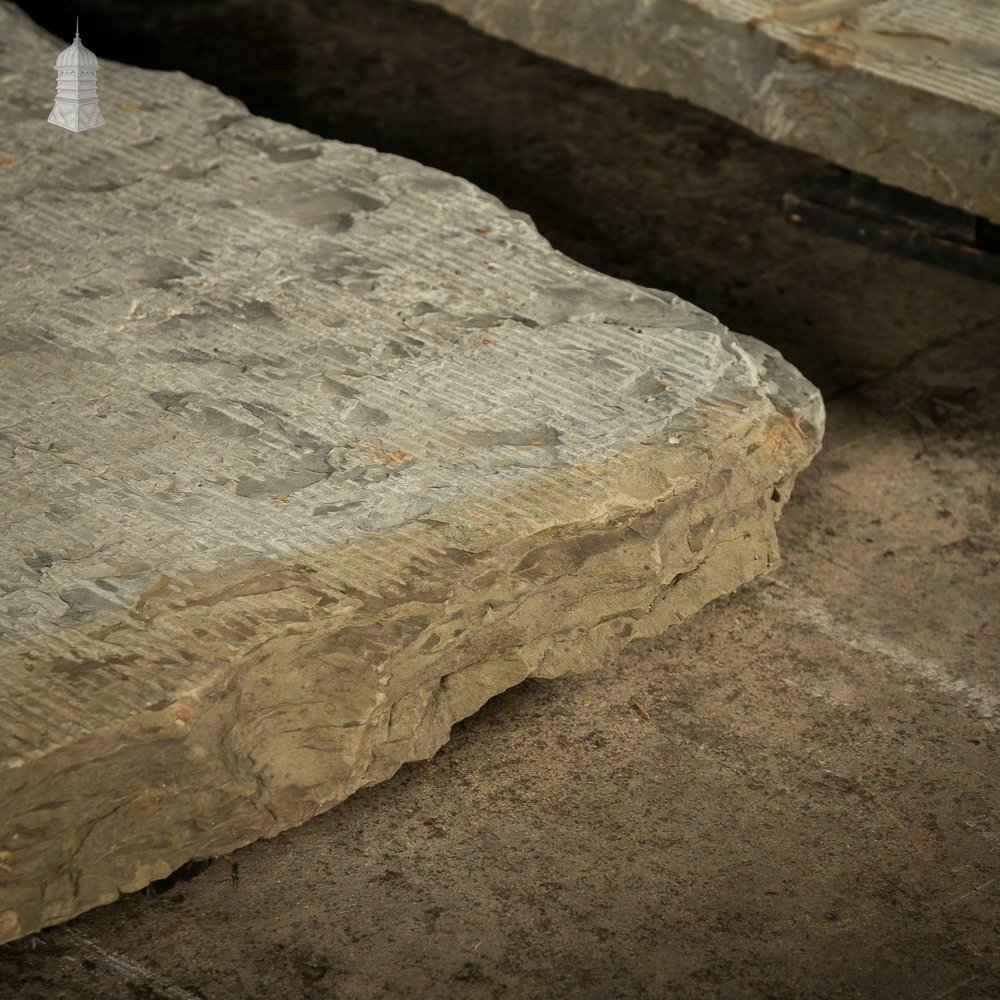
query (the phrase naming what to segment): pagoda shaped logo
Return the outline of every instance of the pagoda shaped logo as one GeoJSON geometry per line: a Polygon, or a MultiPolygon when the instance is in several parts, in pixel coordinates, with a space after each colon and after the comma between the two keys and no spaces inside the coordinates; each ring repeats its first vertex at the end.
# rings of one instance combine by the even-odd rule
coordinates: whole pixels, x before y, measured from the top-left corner
{"type": "Polygon", "coordinates": [[[84,47],[80,39],[77,18],[76,33],[73,43],[59,54],[54,65],[57,73],[57,94],[48,122],[78,133],[105,123],[98,101],[96,78],[99,64],[95,54],[84,47]]]}

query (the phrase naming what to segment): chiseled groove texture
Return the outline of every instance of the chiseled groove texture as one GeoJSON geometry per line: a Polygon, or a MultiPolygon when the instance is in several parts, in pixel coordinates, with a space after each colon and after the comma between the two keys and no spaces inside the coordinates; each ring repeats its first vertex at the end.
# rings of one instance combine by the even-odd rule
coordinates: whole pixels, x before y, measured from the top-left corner
{"type": "Polygon", "coordinates": [[[762,0],[593,0],[584,16],[572,0],[424,0],[462,17],[484,31],[631,86],[665,91],[720,113],[768,138],[816,153],[844,166],[1000,222],[1000,80],[1000,10],[992,0],[822,0],[783,4],[762,0]]]}
{"type": "Polygon", "coordinates": [[[0,111],[6,166],[0,174],[4,377],[0,384],[0,552],[3,558],[0,677],[0,940],[23,934],[144,885],[193,857],[217,854],[302,821],[442,745],[451,724],[518,680],[599,665],[631,638],[661,630],[776,563],[775,521],[797,474],[820,445],[824,412],[817,392],[773,352],[678,299],[598,275],[553,252],[529,224],[465,182],[413,164],[248,116],[241,105],[188,78],[102,63],[101,96],[107,127],[79,135],[37,126],[32,110],[57,46],[10,5],[0,2],[0,67],[9,72],[10,100],[0,111]]]}

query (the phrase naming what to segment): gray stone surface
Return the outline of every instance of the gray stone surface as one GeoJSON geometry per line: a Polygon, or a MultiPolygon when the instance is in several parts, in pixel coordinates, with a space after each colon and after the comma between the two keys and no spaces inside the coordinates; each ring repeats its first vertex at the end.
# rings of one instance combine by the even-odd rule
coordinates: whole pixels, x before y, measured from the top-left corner
{"type": "Polygon", "coordinates": [[[774,524],[796,476],[819,447],[824,413],[817,391],[763,343],[738,336],[679,298],[601,276],[554,252],[529,223],[468,183],[412,163],[250,116],[240,104],[179,73],[151,73],[102,60],[106,128],[76,135],[44,122],[54,41],[7,3],[0,4],[0,73],[7,89],[0,113],[0,199],[3,375],[0,421],[2,547],[0,757],[0,940],[15,937],[146,885],[192,857],[212,856],[299,823],[442,745],[451,725],[515,682],[598,665],[632,638],[653,635],[776,564],[774,524]]]}
{"type": "Polygon", "coordinates": [[[758,0],[595,0],[583,9],[573,0],[428,0],[492,34],[631,86],[662,90],[718,112],[768,138],[818,154],[844,166],[1000,222],[1000,14],[994,0],[803,0],[783,4],[758,0]]]}

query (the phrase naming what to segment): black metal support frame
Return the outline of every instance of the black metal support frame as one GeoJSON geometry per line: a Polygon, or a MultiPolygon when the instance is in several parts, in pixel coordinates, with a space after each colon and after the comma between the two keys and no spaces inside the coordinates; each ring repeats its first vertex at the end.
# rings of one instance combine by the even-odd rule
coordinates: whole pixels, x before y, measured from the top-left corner
{"type": "Polygon", "coordinates": [[[1000,283],[1000,226],[985,219],[852,172],[838,169],[806,189],[785,193],[783,202],[786,219],[796,225],[870,246],[901,256],[952,269],[979,278],[1000,283]]]}

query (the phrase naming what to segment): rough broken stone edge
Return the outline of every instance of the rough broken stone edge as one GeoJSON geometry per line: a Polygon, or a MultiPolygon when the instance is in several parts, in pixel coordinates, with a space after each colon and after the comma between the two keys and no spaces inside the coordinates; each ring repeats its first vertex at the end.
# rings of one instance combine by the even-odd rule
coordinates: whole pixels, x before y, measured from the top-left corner
{"type": "MultiPolygon", "coordinates": [[[[12,806],[18,792],[9,781],[18,774],[35,788],[41,783],[58,804],[60,780],[102,789],[102,796],[87,809],[70,797],[62,806],[78,833],[63,858],[44,851],[17,881],[17,857],[0,858],[10,868],[0,907],[0,942],[22,936],[148,885],[193,858],[221,855],[261,837],[271,837],[332,807],[358,789],[388,778],[405,762],[430,757],[447,740],[451,725],[477,710],[487,699],[530,676],[551,677],[604,664],[628,641],[659,633],[712,600],[774,567],[778,560],[775,524],[797,474],[820,445],[810,418],[823,414],[816,394],[805,437],[794,415],[773,414],[759,429],[760,462],[748,461],[745,467],[772,473],[761,482],[740,466],[743,510],[718,504],[717,519],[722,528],[687,570],[656,581],[656,595],[647,608],[621,609],[590,623],[585,636],[572,635],[558,642],[546,632],[525,647],[486,641],[487,656],[450,673],[446,657],[433,662],[432,675],[407,691],[398,692],[391,705],[373,704],[366,722],[327,755],[328,775],[307,792],[296,782],[269,777],[253,753],[252,720],[241,714],[240,697],[272,668],[265,648],[283,643],[280,636],[231,669],[225,682],[155,711],[147,711],[88,737],[85,747],[71,746],[8,773],[0,784],[0,798],[12,806]],[[152,829],[156,844],[142,843],[138,855],[108,851],[152,829]],[[81,851],[105,858],[104,870],[92,870],[86,857],[73,865],[81,851]],[[213,829],[236,816],[243,829],[238,835],[213,829]],[[64,759],[88,762],[68,776],[61,772],[64,759]],[[205,744],[185,739],[201,727],[205,744]],[[783,467],[779,459],[793,454],[795,464],[783,467]],[[121,788],[130,788],[131,797],[121,801],[121,788]]],[[[726,439],[693,481],[691,496],[665,495],[609,520],[554,529],[555,535],[573,545],[590,536],[617,532],[613,555],[624,559],[617,542],[636,538],[636,524],[654,518],[672,512],[686,518],[714,477],[744,454],[745,439],[726,439]]],[[[508,570],[552,542],[553,528],[505,549],[508,570]]],[[[803,381],[772,353],[770,364],[774,390],[803,381]]],[[[296,637],[285,637],[286,649],[270,652],[296,661],[309,651],[296,637]]],[[[566,590],[565,576],[540,580],[535,598],[566,590]]],[[[520,604],[506,624],[508,636],[518,637],[520,604]]],[[[38,820],[48,827],[57,817],[43,814],[38,820]]],[[[379,621],[378,608],[366,617],[379,621]]],[[[731,500],[728,482],[722,496],[731,500]]]]}

